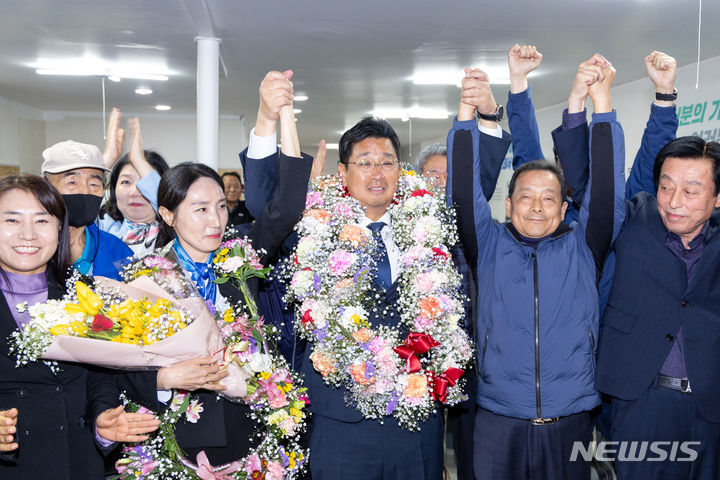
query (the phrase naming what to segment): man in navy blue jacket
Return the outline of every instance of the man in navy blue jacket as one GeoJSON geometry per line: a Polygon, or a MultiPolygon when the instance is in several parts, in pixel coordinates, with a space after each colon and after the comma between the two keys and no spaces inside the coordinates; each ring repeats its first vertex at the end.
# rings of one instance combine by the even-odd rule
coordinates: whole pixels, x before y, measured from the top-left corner
{"type": "Polygon", "coordinates": [[[604,316],[598,362],[597,389],[613,396],[611,434],[612,441],[665,441],[665,446],[638,445],[640,462],[615,461],[618,479],[638,478],[669,479],[720,478],[720,363],[716,358],[720,345],[720,237],[717,233],[720,215],[714,210],[720,206],[720,144],[695,137],[681,137],[664,146],[657,155],[654,170],[657,199],[652,193],[640,192],[628,202],[626,218],[614,247],[616,258],[614,281],[604,316]]]}
{"type": "MultiPolygon", "coordinates": [[[[308,348],[301,365],[311,403],[312,419],[310,445],[310,467],[313,480],[333,479],[392,480],[434,480],[441,478],[443,465],[443,428],[441,416],[437,412],[421,425],[419,432],[402,429],[391,416],[386,416],[381,424],[378,420],[364,418],[362,414],[345,402],[345,391],[327,385],[308,359],[311,352],[308,348]]],[[[399,292],[397,282],[401,266],[395,262],[397,250],[392,240],[392,225],[386,211],[393,198],[399,174],[399,140],[390,125],[382,119],[365,118],[347,132],[340,141],[341,164],[337,167],[351,195],[359,200],[366,209],[367,222],[386,222],[379,232],[387,246],[391,283],[383,297],[378,300],[385,307],[378,310],[384,314],[371,318],[371,323],[397,324],[398,318],[399,292]],[[380,164],[392,158],[393,168],[387,169],[380,164]],[[359,167],[358,163],[372,163],[369,169],[359,167]]],[[[275,133],[272,106],[275,102],[282,103],[284,94],[275,99],[271,92],[261,86],[261,106],[256,127],[252,132],[245,165],[247,179],[259,174],[272,175],[272,165],[276,152],[275,133]]],[[[484,135],[483,141],[488,157],[497,158],[498,170],[509,144],[509,138],[495,124],[488,129],[500,131],[498,136],[484,135]]],[[[262,208],[262,201],[252,197],[257,191],[249,185],[246,191],[248,207],[262,208]]],[[[265,84],[285,84],[277,71],[266,76],[265,84]]]]}
{"type": "Polygon", "coordinates": [[[624,154],[621,128],[616,120],[609,93],[615,71],[608,66],[587,85],[596,107],[591,128],[591,180],[576,224],[568,225],[562,221],[567,208],[565,187],[561,171],[550,162],[531,162],[514,171],[505,205],[510,224],[494,224],[489,207],[480,190],[480,160],[483,150],[474,118],[476,106],[487,103],[490,90],[486,73],[466,70],[458,116],[448,137],[450,168],[448,192],[457,206],[460,235],[470,265],[476,270],[478,289],[476,317],[479,361],[478,411],[475,424],[475,477],[481,479],[530,477],[561,479],[590,478],[589,464],[569,461],[573,441],[590,441],[592,432],[588,411],[599,404],[599,394],[594,390],[595,348],[599,316],[596,283],[615,228],[623,214],[624,154]]]}

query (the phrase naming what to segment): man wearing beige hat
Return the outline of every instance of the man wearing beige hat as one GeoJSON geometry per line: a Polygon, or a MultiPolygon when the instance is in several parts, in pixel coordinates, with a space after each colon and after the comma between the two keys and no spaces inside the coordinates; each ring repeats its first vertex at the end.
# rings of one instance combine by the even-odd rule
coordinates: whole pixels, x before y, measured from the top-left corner
{"type": "Polygon", "coordinates": [[[84,274],[108,277],[118,279],[123,260],[132,255],[132,251],[118,238],[111,234],[100,230],[95,223],[104,194],[105,172],[109,171],[100,151],[96,146],[67,140],[49,147],[42,153],[44,161],[41,168],[43,175],[62,195],[67,207],[70,238],[70,253],[74,267],[84,274]]]}

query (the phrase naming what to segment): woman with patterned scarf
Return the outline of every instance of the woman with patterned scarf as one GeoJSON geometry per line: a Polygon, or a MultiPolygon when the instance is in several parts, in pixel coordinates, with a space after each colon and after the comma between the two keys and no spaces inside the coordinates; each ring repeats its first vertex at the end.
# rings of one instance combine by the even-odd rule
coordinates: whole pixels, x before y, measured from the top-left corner
{"type": "MultiPolygon", "coordinates": [[[[216,284],[212,264],[214,253],[223,241],[228,215],[220,176],[205,164],[183,163],[172,168],[163,175],[158,191],[159,213],[163,221],[157,244],[169,243],[155,253],[179,265],[211,309],[221,310],[229,304],[242,301],[244,294],[230,282],[216,284]]],[[[190,459],[203,450],[212,465],[226,464],[242,458],[254,447],[256,423],[249,418],[250,408],[245,404],[232,402],[218,395],[224,387],[218,382],[228,374],[221,371],[213,358],[201,357],[162,368],[156,372],[125,373],[116,377],[117,390],[127,392],[128,398],[158,413],[169,406],[170,391],[177,389],[192,391],[203,405],[203,411],[197,422],[182,420],[175,425],[178,443],[190,459]]],[[[255,250],[263,250],[260,262],[267,267],[275,260],[282,242],[290,233],[302,214],[313,159],[301,153],[295,131],[294,146],[282,149],[278,165],[278,183],[270,202],[246,234],[255,250]]],[[[135,442],[146,438],[142,431],[120,432],[117,426],[98,421],[98,434],[111,441],[135,442]]],[[[281,125],[295,127],[291,106],[288,115],[282,116],[281,125]]],[[[257,293],[257,279],[252,279],[247,283],[253,295],[257,293]]],[[[103,420],[111,418],[106,410],[103,420]]],[[[117,405],[106,405],[109,410],[117,405]]]]}
{"type": "MultiPolygon", "coordinates": [[[[157,214],[157,192],[161,177],[169,168],[162,156],[155,152],[143,149],[139,119],[133,118],[128,122],[132,132],[130,151],[115,164],[110,175],[108,200],[103,206],[100,213],[99,228],[118,237],[132,250],[136,257],[142,257],[154,251],[160,224],[157,214]]],[[[119,123],[120,112],[114,108],[110,121],[110,130],[119,123]]]]}

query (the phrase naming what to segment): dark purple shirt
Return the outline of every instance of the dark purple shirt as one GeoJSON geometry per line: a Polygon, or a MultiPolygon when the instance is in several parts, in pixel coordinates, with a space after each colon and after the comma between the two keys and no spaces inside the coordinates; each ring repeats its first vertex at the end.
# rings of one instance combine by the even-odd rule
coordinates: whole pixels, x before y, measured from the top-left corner
{"type": "Polygon", "coordinates": [[[583,124],[587,124],[586,115],[586,111],[584,108],[581,112],[571,113],[573,114],[568,113],[567,107],[563,112],[562,117],[562,131],[566,131],[576,127],[583,124]]]}
{"type": "Polygon", "coordinates": [[[30,321],[30,314],[26,311],[20,314],[16,307],[18,303],[26,302],[30,306],[39,303],[46,302],[48,298],[48,293],[47,276],[46,272],[35,274],[19,274],[2,271],[0,274],[0,289],[4,295],[11,312],[16,323],[20,329],[30,321]]]}
{"type": "MultiPolygon", "coordinates": [[[[700,259],[705,246],[705,237],[708,227],[707,221],[702,230],[693,240],[689,242],[689,249],[685,248],[680,237],[676,234],[669,231],[666,238],[665,245],[686,265],[687,279],[688,286],[693,277],[697,264],[700,259]]],[[[680,378],[686,378],[687,376],[684,354],[684,345],[681,327],[677,333],[672,347],[659,373],[663,375],[680,378]]]]}

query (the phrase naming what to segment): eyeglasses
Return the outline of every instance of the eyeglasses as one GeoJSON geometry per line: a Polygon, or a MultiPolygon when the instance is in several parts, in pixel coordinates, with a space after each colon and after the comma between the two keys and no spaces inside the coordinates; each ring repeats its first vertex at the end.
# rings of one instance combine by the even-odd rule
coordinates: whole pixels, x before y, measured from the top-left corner
{"type": "Polygon", "coordinates": [[[397,162],[387,160],[380,163],[374,163],[363,161],[358,162],[356,161],[348,161],[349,164],[354,164],[357,166],[358,170],[364,173],[368,173],[376,167],[381,167],[385,171],[392,171],[397,167],[397,162]]]}

